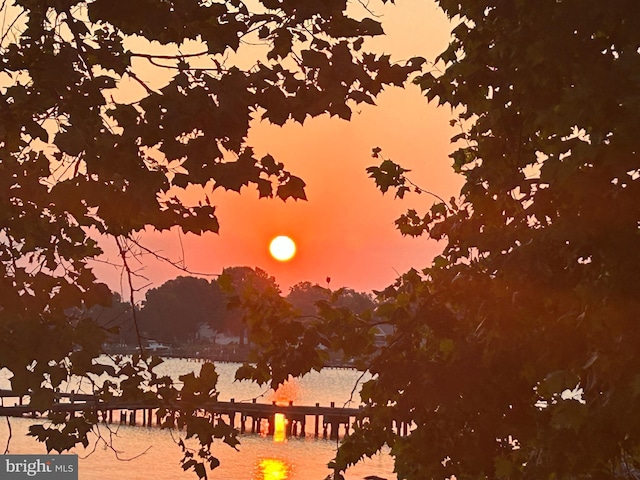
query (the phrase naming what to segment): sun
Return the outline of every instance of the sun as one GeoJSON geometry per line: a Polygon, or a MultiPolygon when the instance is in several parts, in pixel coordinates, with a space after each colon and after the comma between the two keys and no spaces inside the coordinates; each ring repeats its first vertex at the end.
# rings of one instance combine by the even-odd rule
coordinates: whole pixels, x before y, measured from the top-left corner
{"type": "Polygon", "coordinates": [[[269,246],[269,250],[271,254],[276,260],[281,261],[288,261],[295,255],[296,251],[296,246],[294,242],[290,237],[286,236],[276,236],[271,242],[269,246]]]}

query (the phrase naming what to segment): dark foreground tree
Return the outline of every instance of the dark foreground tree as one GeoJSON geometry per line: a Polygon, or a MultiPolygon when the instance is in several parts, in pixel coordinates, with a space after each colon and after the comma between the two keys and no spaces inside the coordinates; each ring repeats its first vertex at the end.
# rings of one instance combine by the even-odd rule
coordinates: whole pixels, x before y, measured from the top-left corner
{"type": "MultiPolygon", "coordinates": [[[[362,52],[363,37],[382,34],[382,27],[363,9],[355,20],[346,14],[347,1],[261,0],[249,7],[240,0],[213,2],[182,0],[156,2],[123,0],[56,1],[19,0],[2,3],[0,99],[0,367],[11,371],[11,388],[18,394],[31,395],[31,404],[44,413],[54,403],[54,391],[71,375],[94,380],[103,373],[111,373],[123,381],[95,386],[101,400],[118,394],[133,400],[156,398],[175,411],[176,390],[167,379],[158,379],[150,370],[156,361],[144,358],[120,359],[115,366],[95,360],[108,333],[91,316],[76,317],[70,314],[97,304],[109,305],[112,292],[93,275],[90,261],[101,253],[96,237],[117,243],[131,292],[136,288],[130,263],[132,253],[145,251],[134,233],[148,227],[163,231],[176,226],[190,233],[217,232],[218,222],[206,192],[219,187],[239,191],[246,185],[256,186],[261,197],[304,199],[304,183],[269,154],[257,159],[246,140],[251,118],[261,118],[278,125],[326,113],[349,119],[352,104],[372,101],[386,84],[402,85],[408,74],[419,69],[423,59],[410,60],[406,65],[391,65],[388,57],[362,52]],[[180,189],[187,186],[201,187],[201,198],[187,204],[180,189]],[[265,44],[253,63],[250,44],[265,44]]],[[[197,403],[215,396],[215,372],[207,365],[200,377],[184,378],[182,411],[176,413],[177,424],[198,440],[195,454],[185,448],[185,465],[205,477],[203,460],[215,466],[209,450],[214,437],[236,444],[231,430],[195,415],[197,403]]],[[[45,425],[32,427],[32,433],[57,452],[84,443],[96,419],[95,413],[86,412],[70,421],[52,414],[45,425]]]]}
{"type": "MultiPolygon", "coordinates": [[[[453,168],[466,178],[459,198],[436,202],[428,212],[409,211],[396,221],[400,232],[446,241],[444,250],[428,269],[410,271],[379,295],[377,314],[395,327],[386,347],[372,355],[368,343],[357,344],[353,331],[366,334],[367,326],[379,321],[340,310],[327,301],[322,311],[325,320],[286,340],[299,351],[307,347],[309,335],[327,346],[339,341],[362,353],[374,378],[362,387],[365,410],[362,424],[341,445],[334,464],[337,479],[348,466],[388,445],[394,458],[399,479],[640,479],[640,295],[640,135],[640,18],[637,2],[622,0],[613,2],[558,0],[523,1],[440,0],[441,7],[458,23],[450,46],[440,57],[445,71],[425,74],[416,81],[430,99],[456,108],[461,133],[454,138],[453,168]],[[411,434],[399,437],[394,422],[411,422],[411,434]]],[[[382,191],[393,190],[401,197],[419,189],[401,166],[383,157],[381,164],[368,170],[382,191]]],[[[275,379],[302,369],[298,356],[283,374],[278,351],[240,373],[258,379],[264,376],[259,366],[271,366],[275,379]]],[[[296,323],[284,307],[280,311],[282,324],[296,323]]],[[[277,299],[263,299],[263,308],[277,308],[277,299]]],[[[319,357],[308,354],[308,368],[314,368],[319,357]]],[[[373,157],[382,158],[381,148],[374,148],[373,157]]]]}
{"type": "MultiPolygon", "coordinates": [[[[466,177],[460,198],[437,203],[426,213],[409,212],[396,222],[401,232],[447,241],[443,253],[423,272],[411,271],[380,295],[387,304],[379,309],[397,328],[387,347],[369,366],[376,379],[367,384],[363,394],[370,418],[345,444],[337,457],[340,469],[385,443],[391,446],[399,478],[516,479],[627,479],[640,477],[640,328],[640,249],[640,138],[637,131],[640,120],[640,17],[637,2],[623,0],[611,2],[441,0],[440,4],[450,17],[461,17],[449,49],[440,56],[447,67],[443,74],[426,74],[417,81],[428,97],[458,108],[461,134],[453,139],[460,148],[452,154],[455,170],[466,177]],[[413,422],[414,429],[408,437],[396,437],[389,425],[394,418],[413,422]]],[[[387,161],[369,171],[383,191],[394,186],[401,195],[413,187],[401,167],[387,161]]]]}
{"type": "Polygon", "coordinates": [[[133,320],[133,308],[130,303],[124,302],[119,294],[113,293],[110,306],[94,305],[89,312],[79,312],[79,315],[92,318],[100,327],[110,332],[105,341],[112,344],[135,344],[137,340],[133,320]]]}

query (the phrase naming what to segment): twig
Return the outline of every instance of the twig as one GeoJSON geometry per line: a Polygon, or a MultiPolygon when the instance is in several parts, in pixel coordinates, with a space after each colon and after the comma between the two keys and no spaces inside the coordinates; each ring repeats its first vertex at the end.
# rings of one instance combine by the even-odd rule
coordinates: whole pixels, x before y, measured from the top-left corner
{"type": "Polygon", "coordinates": [[[181,230],[179,228],[177,231],[178,233],[178,237],[180,245],[181,253],[181,264],[182,268],[186,268],[186,259],[184,247],[183,243],[182,238],[181,230]]]}
{"type": "Polygon", "coordinates": [[[3,11],[3,15],[2,26],[0,31],[4,32],[6,22],[7,10],[8,10],[6,7],[6,0],[3,0],[2,3],[1,7],[0,5],[0,10],[3,11]]]}
{"type": "Polygon", "coordinates": [[[91,261],[94,262],[101,263],[107,265],[112,266],[119,269],[121,268],[121,264],[113,262],[108,260],[104,260],[96,258],[92,258],[91,261]]]}
{"type": "Polygon", "coordinates": [[[155,66],[160,68],[164,68],[176,70],[188,70],[192,72],[226,72],[226,69],[222,69],[218,67],[192,67],[184,68],[178,65],[165,65],[157,62],[156,60],[151,58],[152,59],[148,59],[149,63],[155,66]]]}
{"type": "Polygon", "coordinates": [[[12,437],[12,429],[9,417],[5,416],[8,428],[8,434],[6,446],[4,451],[4,455],[9,453],[10,442],[12,437]]]}
{"type": "MultiPolygon", "coordinates": [[[[196,272],[189,269],[185,266],[184,255],[184,252],[183,255],[182,261],[175,261],[158,253],[139,243],[139,241],[132,237],[128,237],[128,240],[134,244],[138,247],[144,252],[151,255],[157,259],[168,263],[174,267],[186,273],[192,274],[192,275],[216,277],[220,275],[219,273],[214,273],[196,272]]],[[[182,246],[182,241],[180,238],[180,242],[182,246]]]]}
{"type": "Polygon", "coordinates": [[[123,261],[123,267],[127,277],[129,288],[130,298],[130,302],[132,306],[132,317],[135,329],[136,337],[142,358],[146,360],[146,353],[143,346],[136,313],[134,298],[134,294],[135,290],[133,284],[133,274],[129,266],[127,259],[127,250],[124,241],[119,237],[115,237],[116,243],[119,249],[120,254],[123,261]]]}
{"type": "Polygon", "coordinates": [[[353,398],[355,394],[356,389],[367,372],[368,371],[363,371],[356,381],[351,391],[349,399],[344,403],[343,407],[345,407],[351,403],[353,402],[353,398]]]}
{"type": "Polygon", "coordinates": [[[205,56],[209,54],[208,50],[200,53],[186,54],[179,53],[176,55],[160,55],[140,53],[136,53],[134,52],[130,53],[130,57],[140,57],[145,58],[151,61],[153,59],[179,60],[183,58],[205,56]]]}
{"type": "Polygon", "coordinates": [[[269,388],[259,395],[250,399],[240,400],[239,403],[245,403],[250,401],[253,402],[260,398],[267,396],[265,395],[273,388],[269,388]]]}
{"type": "MultiPolygon", "coordinates": [[[[443,198],[436,194],[419,186],[404,175],[402,175],[402,179],[412,186],[420,193],[424,193],[432,196],[439,200],[443,203],[448,211],[450,209],[446,202],[443,198]]],[[[384,161],[389,160],[383,156],[378,152],[376,156],[384,161]]]]}
{"type": "MultiPolygon", "coordinates": [[[[98,429],[98,440],[102,440],[106,447],[110,449],[114,454],[117,460],[122,461],[131,461],[136,459],[142,456],[148,452],[153,446],[152,445],[148,446],[145,450],[138,454],[128,458],[120,458],[120,452],[113,446],[113,440],[114,432],[107,425],[107,429],[109,432],[109,441],[105,440],[105,439],[99,431],[99,426],[98,429]]],[[[97,446],[97,440],[96,443],[97,446]]]]}
{"type": "Polygon", "coordinates": [[[145,450],[138,454],[132,457],[126,458],[121,458],[119,455],[118,451],[110,445],[106,445],[115,453],[116,459],[120,461],[124,461],[128,462],[136,459],[146,454],[153,446],[153,445],[148,446],[145,450]]]}
{"type": "Polygon", "coordinates": [[[147,84],[136,75],[133,71],[127,70],[126,74],[131,78],[141,85],[144,88],[148,95],[151,95],[155,93],[147,84]]]}
{"type": "MultiPolygon", "coordinates": [[[[0,47],[4,41],[15,25],[21,16],[27,12],[26,10],[23,10],[20,14],[16,16],[16,17],[12,22],[7,29],[3,34],[2,38],[0,40],[0,47]]],[[[3,21],[3,30],[4,28],[4,19],[3,21]]],[[[5,17],[6,15],[6,9],[5,11],[5,17]]]]}
{"type": "Polygon", "coordinates": [[[85,50],[84,45],[84,41],[81,40],[81,36],[76,24],[78,21],[72,14],[69,7],[64,11],[67,20],[67,24],[74,37],[76,44],[78,55],[82,61],[85,67],[88,76],[90,80],[94,80],[94,78],[92,70],[92,66],[88,60],[85,50]]]}
{"type": "Polygon", "coordinates": [[[377,18],[383,17],[381,16],[383,15],[377,15],[369,8],[368,3],[366,5],[362,0],[358,0],[358,3],[371,15],[377,18]]]}
{"type": "Polygon", "coordinates": [[[82,456],[78,455],[78,458],[83,460],[87,458],[92,455],[96,451],[99,440],[100,441],[104,442],[106,446],[106,442],[103,438],[99,431],[99,428],[97,428],[98,432],[96,433],[97,437],[93,445],[93,449],[84,456],[82,456]]]}

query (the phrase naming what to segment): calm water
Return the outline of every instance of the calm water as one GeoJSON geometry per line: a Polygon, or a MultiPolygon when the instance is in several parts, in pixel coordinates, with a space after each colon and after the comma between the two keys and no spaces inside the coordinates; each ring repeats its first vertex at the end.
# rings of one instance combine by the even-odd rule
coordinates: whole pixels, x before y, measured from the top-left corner
{"type": "MultiPolygon", "coordinates": [[[[158,480],[197,479],[196,474],[184,472],[180,466],[181,451],[175,443],[179,436],[174,432],[153,428],[120,426],[115,424],[111,426],[115,452],[96,437],[88,449],[73,451],[80,456],[79,469],[81,480],[98,480],[116,478],[127,480],[158,480]]],[[[227,480],[322,480],[330,473],[326,465],[335,455],[336,441],[312,438],[308,433],[306,438],[277,439],[248,434],[242,435],[238,452],[221,443],[214,443],[215,455],[221,460],[221,466],[213,471],[209,478],[227,480]]],[[[250,401],[258,396],[258,402],[291,401],[299,405],[328,405],[333,401],[338,407],[347,404],[354,390],[352,406],[357,406],[359,399],[358,372],[352,370],[326,369],[319,373],[313,372],[300,379],[286,384],[277,392],[269,391],[252,383],[232,381],[238,364],[215,364],[219,375],[220,400],[250,401]]],[[[387,454],[381,454],[348,470],[346,477],[350,480],[361,479],[368,475],[376,475],[390,480],[394,478],[392,460],[387,454]]],[[[25,419],[10,419],[12,431],[10,453],[46,453],[45,446],[24,435],[32,421],[25,419]]],[[[157,370],[174,377],[200,369],[201,363],[182,359],[168,359],[157,370]]],[[[8,426],[3,418],[0,427],[0,450],[4,451],[8,436],[8,426]]],[[[100,432],[105,438],[111,435],[107,428],[101,425],[100,432]]],[[[0,388],[9,388],[5,376],[0,381],[0,388]]]]}

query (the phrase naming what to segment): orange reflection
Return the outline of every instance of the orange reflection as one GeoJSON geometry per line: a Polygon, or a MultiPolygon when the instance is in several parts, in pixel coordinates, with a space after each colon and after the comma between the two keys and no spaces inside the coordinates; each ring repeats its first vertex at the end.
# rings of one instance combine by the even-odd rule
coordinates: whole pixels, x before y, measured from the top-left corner
{"type": "Polygon", "coordinates": [[[254,476],[254,480],[285,480],[289,478],[289,466],[281,460],[271,458],[261,459],[257,469],[256,476],[254,476]]]}
{"type": "Polygon", "coordinates": [[[300,392],[300,387],[295,379],[290,379],[292,380],[288,380],[279,386],[275,392],[271,396],[271,401],[275,402],[280,405],[285,405],[290,402],[294,402],[298,399],[300,392]]]}
{"type": "Polygon", "coordinates": [[[274,417],[274,442],[281,443],[286,440],[286,426],[288,422],[283,413],[276,413],[274,417]]]}

